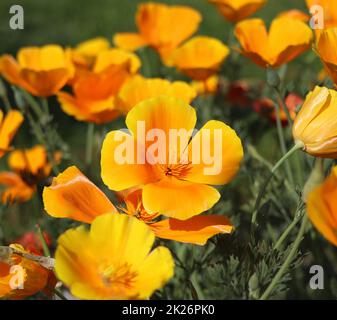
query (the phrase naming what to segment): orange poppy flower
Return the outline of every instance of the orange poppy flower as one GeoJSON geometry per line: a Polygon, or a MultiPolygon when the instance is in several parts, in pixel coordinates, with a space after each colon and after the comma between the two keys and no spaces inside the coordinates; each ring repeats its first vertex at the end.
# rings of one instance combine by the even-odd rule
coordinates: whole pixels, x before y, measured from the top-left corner
{"type": "Polygon", "coordinates": [[[264,6],[267,0],[208,0],[210,3],[215,4],[220,12],[228,21],[233,22],[237,22],[247,18],[252,15],[257,11],[263,6],[264,6]]]}
{"type": "Polygon", "coordinates": [[[214,75],[208,78],[203,81],[193,81],[191,84],[191,85],[196,91],[199,95],[215,94],[218,92],[220,81],[218,75],[214,75]]]}
{"type": "Polygon", "coordinates": [[[3,55],[0,59],[0,72],[8,82],[23,88],[35,96],[46,97],[56,94],[67,82],[73,75],[74,71],[70,56],[59,45],[49,45],[41,47],[27,47],[19,50],[16,61],[11,55],[3,55]]]}
{"type": "Polygon", "coordinates": [[[59,101],[64,112],[72,116],[81,121],[93,122],[99,124],[106,123],[116,118],[120,115],[120,111],[116,107],[115,102],[115,98],[119,90],[123,84],[130,76],[138,71],[141,65],[139,58],[134,54],[118,49],[112,49],[102,52],[97,55],[95,62],[91,70],[85,70],[81,69],[79,73],[76,74],[72,84],[73,94],[65,92],[59,92],[57,95],[59,101]]]}
{"type": "Polygon", "coordinates": [[[189,103],[196,97],[196,92],[191,86],[184,82],[180,81],[169,82],[168,80],[157,78],[153,78],[151,79],[136,75],[129,80],[123,85],[118,94],[116,101],[117,107],[119,108],[126,114],[137,104],[142,101],[147,99],[157,97],[163,95],[179,98],[189,103]]]}
{"type": "Polygon", "coordinates": [[[15,244],[7,248],[3,255],[0,255],[0,298],[14,300],[23,299],[42,291],[49,295],[51,295],[53,289],[56,283],[55,278],[52,271],[39,264],[39,263],[26,257],[25,254],[30,254],[30,252],[24,249],[21,245],[15,244]]]}
{"type": "Polygon", "coordinates": [[[144,46],[150,46],[157,50],[164,59],[176,48],[184,41],[194,34],[198,28],[202,18],[198,11],[186,6],[170,6],[159,3],[147,2],[149,3],[140,4],[136,16],[136,22],[139,33],[119,33],[115,35],[113,40],[116,46],[128,50],[132,51],[144,46]]]}
{"type": "Polygon", "coordinates": [[[68,286],[72,294],[76,297],[84,299],[114,300],[121,299],[148,299],[154,291],[161,288],[174,275],[174,261],[170,252],[167,248],[160,246],[151,251],[155,238],[154,234],[146,224],[133,217],[117,214],[104,214],[94,220],[89,231],[83,226],[66,231],[58,240],[58,245],[55,256],[55,270],[58,278],[68,286]]]}
{"type": "MultiPolygon", "coordinates": [[[[146,100],[136,105],[128,114],[126,118],[126,124],[131,134],[121,131],[112,131],[105,138],[101,153],[101,173],[103,181],[111,190],[120,191],[134,187],[143,187],[142,197],[144,208],[151,214],[156,213],[183,220],[187,219],[211,208],[219,199],[220,195],[216,189],[208,185],[222,185],[228,183],[238,171],[243,152],[241,141],[230,127],[219,121],[208,121],[189,143],[197,119],[195,109],[181,100],[171,97],[162,96],[157,98],[146,100]],[[153,144],[148,141],[139,141],[141,136],[150,136],[157,133],[161,135],[158,143],[153,144]],[[214,150],[213,167],[216,171],[208,172],[212,165],[206,163],[207,153],[214,150]],[[187,134],[174,145],[173,135],[178,132],[187,134]],[[119,153],[125,146],[128,150],[128,159],[119,159],[124,156],[119,153]],[[209,138],[208,142],[198,149],[198,143],[205,137],[209,138]],[[144,123],[144,128],[140,127],[144,123]]],[[[157,138],[152,136],[152,141],[157,138]]]]}
{"type": "Polygon", "coordinates": [[[170,58],[170,64],[178,68],[181,72],[195,80],[204,81],[213,75],[219,70],[221,63],[225,60],[229,53],[229,48],[217,39],[204,36],[198,36],[191,39],[175,50],[170,58]]]}
{"type": "Polygon", "coordinates": [[[332,28],[327,30],[322,30],[321,34],[317,42],[316,49],[324,65],[325,69],[328,74],[332,79],[337,87],[337,28],[332,28]]]}
{"type": "Polygon", "coordinates": [[[307,22],[310,20],[310,16],[307,14],[299,10],[295,9],[291,9],[291,10],[284,11],[280,13],[277,17],[277,18],[281,18],[286,17],[299,20],[303,22],[307,22]]]}
{"type": "Polygon", "coordinates": [[[337,91],[317,86],[313,91],[308,94],[302,107],[295,119],[293,127],[293,135],[295,142],[299,142],[304,144],[304,150],[313,156],[325,158],[337,158],[337,120],[335,116],[337,108],[337,91]]]}
{"type": "MultiPolygon", "coordinates": [[[[69,218],[78,221],[88,223],[92,223],[96,217],[106,213],[116,213],[118,212],[114,206],[101,190],[97,187],[75,167],[70,167],[54,178],[51,186],[44,188],[43,195],[45,210],[49,215],[59,218],[69,218]]],[[[145,210],[142,204],[141,190],[137,190],[128,194],[123,194],[122,199],[125,204],[125,208],[120,208],[122,212],[136,217],[149,225],[157,237],[167,239],[183,242],[201,245],[205,244],[209,238],[217,234],[226,233],[230,233],[234,230],[227,217],[211,215],[193,217],[184,221],[180,221],[176,219],[168,219],[157,222],[153,220],[159,217],[158,213],[152,214],[148,214],[145,210]]]]}
{"type": "MultiPolygon", "coordinates": [[[[0,172],[0,185],[6,186],[4,190],[3,190],[1,199],[3,203],[23,202],[30,200],[36,191],[36,186],[39,182],[48,177],[51,171],[51,165],[48,163],[46,151],[44,147],[39,145],[27,150],[16,150],[10,153],[8,160],[8,165],[12,171],[8,172],[0,172]]],[[[55,156],[55,160],[59,162],[60,156],[58,152],[55,156]]]]}
{"type": "Polygon", "coordinates": [[[323,236],[333,244],[337,247],[337,209],[336,205],[337,187],[337,166],[335,166],[332,171],[329,177],[319,186],[310,193],[309,193],[307,201],[307,209],[308,215],[310,219],[314,225],[323,236]]]}
{"type": "Polygon", "coordinates": [[[303,22],[297,19],[285,18],[275,18],[272,23],[268,34],[264,21],[260,19],[251,19],[243,21],[237,24],[235,30],[235,34],[242,48],[241,53],[260,66],[265,67],[271,67],[276,68],[291,61],[304,52],[309,49],[313,38],[312,30],[303,22]]]}
{"type": "MultiPolygon", "coordinates": [[[[320,5],[323,9],[324,27],[324,29],[332,28],[333,27],[337,27],[337,2],[333,0],[306,0],[306,4],[309,9],[315,5],[320,5]]],[[[321,31],[321,30],[317,29],[316,29],[318,37],[321,31]]]]}
{"type": "Polygon", "coordinates": [[[4,114],[2,110],[0,108],[0,158],[9,150],[11,142],[14,137],[14,136],[24,120],[23,116],[22,115],[19,111],[12,110],[8,112],[6,116],[4,114]]]}

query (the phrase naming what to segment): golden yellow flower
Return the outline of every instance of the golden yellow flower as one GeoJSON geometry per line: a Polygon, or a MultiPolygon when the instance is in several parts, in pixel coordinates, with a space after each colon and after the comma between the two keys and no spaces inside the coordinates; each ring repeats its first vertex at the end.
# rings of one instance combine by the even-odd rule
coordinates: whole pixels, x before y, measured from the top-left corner
{"type": "Polygon", "coordinates": [[[171,6],[161,3],[147,2],[149,3],[140,4],[136,16],[136,22],[139,33],[119,33],[115,35],[113,40],[116,46],[128,50],[135,50],[140,47],[148,45],[156,49],[164,59],[177,47],[184,41],[194,34],[198,28],[202,18],[198,11],[192,8],[185,6],[171,6]]]}
{"type": "Polygon", "coordinates": [[[218,75],[214,75],[208,78],[203,81],[193,81],[191,84],[192,87],[196,90],[198,94],[202,95],[206,94],[213,94],[217,93],[219,88],[220,82],[219,76],[218,75]]]}
{"type": "MultiPolygon", "coordinates": [[[[321,6],[323,8],[324,28],[325,29],[327,29],[333,27],[337,27],[337,2],[333,0],[306,0],[307,6],[310,9],[312,6],[317,5],[321,6]]],[[[318,33],[318,37],[319,35],[321,30],[317,29],[318,33]]]]}
{"type": "Polygon", "coordinates": [[[314,225],[323,236],[333,244],[337,247],[337,208],[336,204],[337,190],[337,166],[335,166],[332,171],[329,177],[319,186],[310,193],[309,193],[307,201],[307,209],[308,215],[310,219],[314,225]]]}
{"type": "Polygon", "coordinates": [[[177,81],[171,82],[165,79],[155,78],[145,78],[139,75],[136,75],[129,80],[124,84],[120,90],[116,99],[116,103],[118,108],[119,108],[126,114],[136,105],[140,102],[147,99],[156,97],[164,95],[179,98],[183,100],[187,103],[190,103],[196,96],[196,92],[190,85],[186,83],[181,81],[177,81]]]}
{"type": "Polygon", "coordinates": [[[101,153],[101,173],[103,181],[111,190],[120,191],[135,187],[143,187],[142,199],[145,210],[150,214],[157,213],[183,220],[187,219],[211,208],[220,198],[219,192],[214,188],[208,185],[222,185],[228,183],[238,171],[243,154],[241,142],[234,130],[222,122],[213,120],[206,123],[202,129],[188,142],[196,123],[196,110],[180,99],[164,96],[147,100],[136,105],[128,114],[126,118],[126,124],[131,134],[123,131],[112,131],[105,138],[101,153]],[[214,151],[214,163],[218,161],[217,172],[207,174],[210,165],[203,161],[210,149],[214,151]],[[124,162],[119,160],[117,155],[122,143],[127,145],[134,158],[124,162]],[[185,132],[187,136],[171,148],[169,147],[172,130],[185,132]],[[139,136],[152,134],[159,131],[164,137],[152,145],[149,141],[139,141],[139,136]],[[209,141],[199,150],[197,146],[202,137],[208,137],[209,141]],[[155,153],[156,145],[159,149],[154,162],[150,153],[155,153]],[[144,133],[138,125],[145,124],[144,133]]]}
{"type": "Polygon", "coordinates": [[[322,30],[322,31],[318,40],[317,39],[317,44],[316,49],[324,65],[326,71],[332,79],[336,86],[337,84],[337,28],[330,28],[332,29],[322,30]]]}
{"type": "Polygon", "coordinates": [[[313,38],[312,30],[303,22],[299,20],[286,17],[274,18],[268,34],[264,21],[260,19],[253,19],[245,20],[237,24],[235,30],[235,34],[241,46],[241,53],[260,66],[265,67],[272,67],[276,68],[291,61],[304,52],[309,49],[313,38]]]}
{"type": "Polygon", "coordinates": [[[233,22],[237,22],[247,18],[252,15],[257,11],[263,6],[264,6],[267,0],[208,0],[210,3],[215,4],[220,12],[228,21],[233,22]]]}
{"type": "Polygon", "coordinates": [[[337,119],[335,115],[337,108],[337,92],[334,90],[330,90],[324,87],[317,87],[313,91],[308,94],[301,109],[294,120],[293,131],[293,135],[295,142],[303,143],[305,151],[313,156],[325,158],[337,158],[337,119]]]}
{"type": "Polygon", "coordinates": [[[71,57],[59,45],[48,45],[41,47],[28,47],[20,49],[17,55],[17,61],[11,55],[3,55],[0,59],[0,73],[4,76],[7,81],[24,89],[36,96],[47,97],[56,94],[67,82],[74,75],[74,68],[71,62],[71,57]]]}
{"type": "Polygon", "coordinates": [[[66,231],[59,239],[55,257],[55,270],[59,279],[69,287],[72,294],[78,298],[87,299],[103,299],[107,300],[128,299],[148,299],[156,289],[160,289],[174,274],[174,262],[169,250],[164,247],[158,247],[151,251],[155,238],[154,234],[146,224],[133,217],[125,215],[109,213],[98,217],[93,222],[89,231],[83,226],[66,231]]]}
{"type": "Polygon", "coordinates": [[[185,43],[180,47],[175,50],[169,60],[169,63],[178,68],[181,72],[195,80],[203,81],[215,74],[219,69],[222,63],[229,54],[229,48],[217,39],[204,36],[196,36],[185,43]]]}
{"type": "Polygon", "coordinates": [[[14,137],[14,136],[24,120],[23,116],[22,115],[19,111],[12,110],[7,113],[5,116],[3,112],[0,108],[0,158],[9,150],[11,142],[14,137]]]}
{"type": "Polygon", "coordinates": [[[299,20],[304,22],[308,22],[310,20],[310,16],[302,11],[297,9],[292,9],[290,10],[284,11],[280,13],[277,17],[278,18],[286,17],[299,20]]]}

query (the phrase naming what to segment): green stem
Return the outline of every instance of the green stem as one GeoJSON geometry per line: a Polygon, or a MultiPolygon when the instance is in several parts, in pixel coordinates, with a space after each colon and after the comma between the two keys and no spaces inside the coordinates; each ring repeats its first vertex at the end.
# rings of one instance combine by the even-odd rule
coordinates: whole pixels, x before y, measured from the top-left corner
{"type": "Polygon", "coordinates": [[[87,165],[90,166],[91,162],[92,162],[93,148],[93,144],[95,129],[95,127],[94,123],[89,123],[87,128],[86,147],[86,155],[85,160],[87,165]]]}
{"type": "Polygon", "coordinates": [[[278,271],[273,279],[263,294],[261,295],[260,300],[264,300],[268,299],[273,290],[289,267],[293,260],[296,254],[300,244],[302,240],[307,226],[308,220],[307,215],[304,215],[300,229],[298,234],[288,255],[281,267],[278,271]]]}
{"type": "Polygon", "coordinates": [[[293,124],[293,121],[290,114],[289,110],[284,101],[279,90],[280,89],[274,88],[275,90],[277,101],[279,105],[280,106],[281,106],[285,113],[286,114],[288,123],[291,128],[293,124]]]}
{"type": "Polygon", "coordinates": [[[68,300],[59,290],[55,288],[54,291],[55,295],[57,295],[60,299],[64,300],[68,300]]]}
{"type": "Polygon", "coordinates": [[[49,116],[49,107],[47,98],[41,98],[41,101],[42,107],[46,115],[49,116]]]}
{"type": "Polygon", "coordinates": [[[304,145],[302,142],[297,142],[279,161],[275,164],[270,173],[264,184],[262,186],[257,197],[255,204],[251,222],[253,224],[251,225],[256,225],[257,214],[264,194],[268,185],[274,174],[281,165],[294,153],[299,149],[303,149],[304,145]]]}
{"type": "Polygon", "coordinates": [[[40,226],[38,225],[36,226],[38,234],[38,235],[42,245],[43,251],[45,256],[50,257],[51,257],[51,254],[48,246],[45,239],[42,231],[40,226]]]}

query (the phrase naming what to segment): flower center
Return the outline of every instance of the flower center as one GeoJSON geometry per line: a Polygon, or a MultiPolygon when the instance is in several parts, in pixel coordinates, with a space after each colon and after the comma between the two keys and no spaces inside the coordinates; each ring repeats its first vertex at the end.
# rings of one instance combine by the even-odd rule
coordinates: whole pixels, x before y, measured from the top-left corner
{"type": "Polygon", "coordinates": [[[102,273],[101,273],[104,285],[109,286],[113,285],[116,286],[120,286],[128,288],[131,288],[134,283],[137,276],[137,272],[131,270],[131,268],[129,264],[125,263],[119,266],[111,265],[105,268],[102,273]]]}
{"type": "Polygon", "coordinates": [[[186,163],[170,164],[160,165],[161,170],[163,171],[164,175],[170,177],[174,177],[178,179],[182,179],[185,178],[191,169],[192,167],[190,162],[186,163]]]}

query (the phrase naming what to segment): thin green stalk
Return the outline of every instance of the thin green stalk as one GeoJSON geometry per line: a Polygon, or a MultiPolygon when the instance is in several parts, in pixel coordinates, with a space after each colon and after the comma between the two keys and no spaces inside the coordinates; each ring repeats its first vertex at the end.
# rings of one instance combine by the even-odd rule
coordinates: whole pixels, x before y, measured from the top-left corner
{"type": "Polygon", "coordinates": [[[49,107],[47,98],[41,98],[41,104],[44,111],[47,116],[49,116],[49,107]]]}
{"type": "Polygon", "coordinates": [[[57,295],[60,299],[64,300],[68,300],[59,290],[55,288],[54,291],[55,295],[57,295]]]}
{"type": "Polygon", "coordinates": [[[289,126],[292,127],[293,123],[293,121],[290,114],[289,110],[284,101],[279,90],[280,89],[274,88],[275,90],[277,101],[279,106],[281,106],[284,111],[286,115],[289,126]]]}
{"type": "MultiPolygon", "coordinates": [[[[287,151],[284,135],[284,132],[282,127],[280,111],[279,105],[276,103],[274,103],[275,110],[276,116],[277,130],[279,138],[282,154],[285,155],[287,151]]],[[[285,165],[286,172],[288,177],[288,179],[293,186],[294,186],[294,179],[292,173],[291,168],[288,162],[285,165]]]]}
{"type": "Polygon", "coordinates": [[[302,142],[298,142],[277,162],[271,170],[270,174],[263,185],[262,186],[257,197],[255,204],[251,222],[253,224],[251,225],[256,225],[257,214],[260,207],[260,204],[265,193],[267,187],[274,174],[281,165],[293,154],[300,149],[303,149],[304,146],[302,142]]]}
{"type": "Polygon", "coordinates": [[[7,94],[7,91],[5,85],[0,77],[0,95],[3,101],[5,108],[7,112],[10,111],[11,107],[7,94]]]}
{"type": "Polygon", "coordinates": [[[94,123],[89,123],[87,128],[86,147],[86,155],[85,159],[87,166],[90,166],[91,162],[92,162],[93,148],[94,135],[95,131],[95,127],[94,123]]]}
{"type": "Polygon", "coordinates": [[[30,105],[35,114],[38,118],[42,118],[43,116],[43,112],[41,107],[38,103],[34,97],[24,90],[20,89],[19,90],[21,94],[29,105],[30,105]]]}
{"type": "Polygon", "coordinates": [[[304,215],[300,229],[298,234],[288,255],[281,267],[278,271],[273,279],[263,294],[261,295],[260,300],[264,300],[268,299],[273,290],[289,267],[293,260],[297,252],[297,251],[305,233],[308,221],[307,215],[304,215]]]}
{"type": "Polygon", "coordinates": [[[42,231],[40,226],[38,225],[36,226],[38,234],[38,235],[42,245],[43,251],[45,256],[50,257],[51,257],[51,254],[48,246],[45,239],[42,231]]]}

